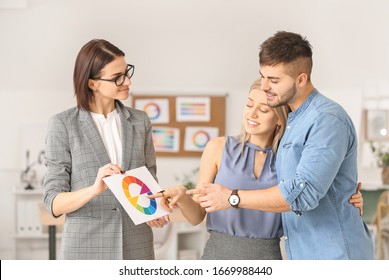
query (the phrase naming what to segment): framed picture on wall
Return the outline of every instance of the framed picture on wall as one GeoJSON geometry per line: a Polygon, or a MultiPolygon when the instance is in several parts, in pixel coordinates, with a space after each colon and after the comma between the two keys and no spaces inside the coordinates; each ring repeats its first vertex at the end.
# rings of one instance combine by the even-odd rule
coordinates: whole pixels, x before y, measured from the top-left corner
{"type": "Polygon", "coordinates": [[[225,135],[226,103],[227,94],[215,95],[179,95],[175,94],[165,95],[132,94],[132,107],[145,111],[148,115],[152,123],[153,129],[153,141],[156,153],[158,157],[200,157],[207,142],[211,139],[216,137],[225,135]]]}
{"type": "Polygon", "coordinates": [[[364,111],[365,131],[365,136],[366,140],[371,141],[385,141],[389,140],[388,120],[389,112],[388,110],[380,109],[367,109],[364,111]]]}

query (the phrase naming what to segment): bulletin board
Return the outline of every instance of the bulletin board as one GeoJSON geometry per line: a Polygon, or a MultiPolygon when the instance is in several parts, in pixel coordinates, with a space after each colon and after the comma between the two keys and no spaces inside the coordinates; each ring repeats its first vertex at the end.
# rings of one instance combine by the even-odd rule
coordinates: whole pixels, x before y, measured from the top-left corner
{"type": "Polygon", "coordinates": [[[227,95],[208,96],[204,95],[140,95],[132,94],[132,107],[144,111],[148,114],[152,124],[153,130],[153,141],[157,156],[162,157],[200,157],[207,142],[211,139],[216,137],[225,135],[226,99],[227,95]]]}

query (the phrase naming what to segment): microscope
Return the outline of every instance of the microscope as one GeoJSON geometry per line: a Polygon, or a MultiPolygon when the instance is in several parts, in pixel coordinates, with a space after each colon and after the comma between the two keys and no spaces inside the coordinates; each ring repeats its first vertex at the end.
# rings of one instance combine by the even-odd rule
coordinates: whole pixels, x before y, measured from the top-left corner
{"type": "Polygon", "coordinates": [[[26,184],[25,190],[32,190],[34,189],[33,185],[35,182],[37,178],[37,174],[33,167],[36,165],[41,165],[44,163],[44,159],[45,151],[43,151],[43,150],[39,152],[37,160],[33,162],[30,165],[30,152],[28,149],[26,152],[26,166],[25,170],[22,171],[21,176],[21,181],[25,184],[26,184]]]}

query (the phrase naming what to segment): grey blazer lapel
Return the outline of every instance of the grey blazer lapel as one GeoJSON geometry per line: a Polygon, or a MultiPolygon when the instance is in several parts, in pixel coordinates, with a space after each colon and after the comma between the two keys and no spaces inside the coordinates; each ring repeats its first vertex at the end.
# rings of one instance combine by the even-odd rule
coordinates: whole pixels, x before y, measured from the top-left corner
{"type": "Polygon", "coordinates": [[[103,142],[99,133],[89,112],[84,110],[80,110],[80,126],[84,134],[86,140],[89,144],[94,154],[99,161],[100,167],[105,165],[111,162],[108,154],[106,150],[103,142]]]}
{"type": "Polygon", "coordinates": [[[127,110],[121,102],[117,101],[116,102],[116,108],[118,109],[120,117],[121,122],[122,136],[122,167],[121,165],[122,170],[127,171],[129,168],[132,155],[133,147],[132,149],[133,143],[133,124],[131,123],[129,110],[127,110]]]}

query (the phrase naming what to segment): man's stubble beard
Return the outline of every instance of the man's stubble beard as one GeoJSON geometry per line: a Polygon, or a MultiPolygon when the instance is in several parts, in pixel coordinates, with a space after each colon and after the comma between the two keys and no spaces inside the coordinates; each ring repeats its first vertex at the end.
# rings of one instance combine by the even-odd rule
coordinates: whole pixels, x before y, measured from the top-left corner
{"type": "MultiPolygon", "coordinates": [[[[297,90],[296,85],[292,85],[294,86],[284,95],[286,99],[282,100],[279,99],[273,102],[269,102],[269,99],[268,101],[268,105],[273,108],[279,107],[284,105],[288,105],[290,102],[296,96],[297,90]]],[[[278,95],[275,96],[279,97],[278,95]]]]}

